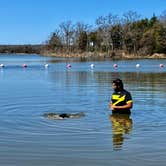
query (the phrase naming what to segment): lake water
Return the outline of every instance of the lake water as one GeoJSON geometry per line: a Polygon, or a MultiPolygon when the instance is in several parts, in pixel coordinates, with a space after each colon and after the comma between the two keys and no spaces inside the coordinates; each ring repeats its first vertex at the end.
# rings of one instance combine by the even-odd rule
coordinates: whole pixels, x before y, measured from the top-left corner
{"type": "Polygon", "coordinates": [[[0,69],[0,165],[7,166],[34,166],[38,165],[43,166],[96,166],[107,165],[138,166],[142,165],[147,166],[165,166],[166,160],[166,138],[166,88],[165,84],[166,80],[166,67],[160,68],[158,64],[162,63],[166,65],[166,60],[134,60],[112,61],[86,61],[82,62],[78,61],[66,59],[46,57],[35,55],[0,55],[0,63],[6,66],[0,69]],[[134,102],[134,106],[130,117],[120,116],[112,116],[108,106],[112,90],[111,84],[113,79],[118,77],[124,81],[125,88],[131,92],[134,102]],[[86,116],[78,119],[52,120],[43,117],[43,114],[48,112],[65,113],[73,113],[84,112],[86,116]],[[68,62],[73,66],[69,69],[65,68],[68,62]],[[89,67],[92,63],[96,66],[93,70],[89,67]],[[26,68],[21,67],[25,62],[29,66],[26,68]],[[112,65],[116,63],[119,67],[114,69],[112,65]],[[48,68],[43,67],[45,63],[49,64],[48,68]],[[136,64],[140,64],[140,68],[136,68],[136,64]]]}

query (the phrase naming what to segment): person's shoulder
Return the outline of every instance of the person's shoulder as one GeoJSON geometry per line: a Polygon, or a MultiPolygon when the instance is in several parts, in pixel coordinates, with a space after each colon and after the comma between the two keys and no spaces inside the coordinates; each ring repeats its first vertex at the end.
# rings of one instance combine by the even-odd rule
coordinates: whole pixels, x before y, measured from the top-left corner
{"type": "Polygon", "coordinates": [[[124,89],[123,92],[125,94],[129,94],[130,95],[132,94],[128,91],[124,89]]]}

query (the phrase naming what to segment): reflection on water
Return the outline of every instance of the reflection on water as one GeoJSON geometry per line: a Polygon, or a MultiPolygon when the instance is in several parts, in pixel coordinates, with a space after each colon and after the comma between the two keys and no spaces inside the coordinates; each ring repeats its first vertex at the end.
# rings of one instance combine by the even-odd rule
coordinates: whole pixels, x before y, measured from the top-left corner
{"type": "Polygon", "coordinates": [[[114,150],[118,150],[122,149],[122,146],[125,139],[126,134],[130,134],[132,130],[132,120],[130,116],[131,115],[125,114],[114,114],[110,115],[110,120],[112,124],[112,136],[113,146],[114,150]]]}

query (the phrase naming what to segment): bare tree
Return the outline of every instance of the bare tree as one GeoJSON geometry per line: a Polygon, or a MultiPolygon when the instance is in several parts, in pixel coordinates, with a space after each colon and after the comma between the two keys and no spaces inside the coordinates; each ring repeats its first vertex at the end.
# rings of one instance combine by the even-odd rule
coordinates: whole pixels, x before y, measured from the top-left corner
{"type": "Polygon", "coordinates": [[[78,47],[81,47],[81,50],[85,49],[83,50],[85,51],[87,45],[88,39],[87,40],[87,35],[90,30],[91,26],[87,24],[85,24],[81,22],[77,22],[75,26],[75,36],[74,40],[75,39],[74,43],[76,44],[74,44],[79,50],[80,48],[78,47]]]}
{"type": "Polygon", "coordinates": [[[61,22],[60,27],[61,31],[64,45],[66,46],[67,50],[67,52],[69,52],[71,48],[71,46],[72,46],[74,41],[73,37],[74,33],[74,26],[71,21],[67,21],[62,23],[61,22]]]}
{"type": "Polygon", "coordinates": [[[130,10],[130,11],[127,12],[123,14],[122,20],[123,28],[123,33],[124,49],[126,50],[133,53],[134,52],[135,54],[136,50],[136,32],[133,28],[133,24],[139,20],[141,16],[135,12],[130,10]]]}
{"type": "Polygon", "coordinates": [[[113,35],[112,34],[111,28],[112,30],[112,28],[120,23],[120,21],[118,17],[118,15],[115,15],[111,13],[110,13],[106,16],[105,17],[101,16],[96,20],[96,23],[98,27],[98,36],[100,39],[102,47],[104,47],[106,51],[112,50],[114,49],[112,36],[115,36],[113,35]]]}
{"type": "Polygon", "coordinates": [[[123,14],[123,18],[122,19],[124,24],[126,24],[130,23],[130,24],[139,20],[141,16],[141,14],[140,16],[137,12],[133,11],[132,12],[131,10],[123,14]]]}

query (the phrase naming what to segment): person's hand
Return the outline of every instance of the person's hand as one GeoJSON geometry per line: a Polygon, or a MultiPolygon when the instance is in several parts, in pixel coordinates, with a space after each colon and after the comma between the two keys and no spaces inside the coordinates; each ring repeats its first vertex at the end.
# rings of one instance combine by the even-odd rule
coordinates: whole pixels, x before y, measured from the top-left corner
{"type": "Polygon", "coordinates": [[[112,111],[115,110],[116,105],[115,107],[111,102],[110,104],[110,108],[112,111]]]}

